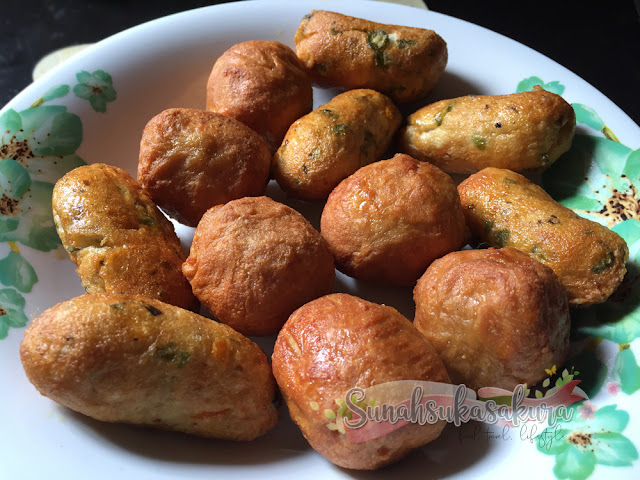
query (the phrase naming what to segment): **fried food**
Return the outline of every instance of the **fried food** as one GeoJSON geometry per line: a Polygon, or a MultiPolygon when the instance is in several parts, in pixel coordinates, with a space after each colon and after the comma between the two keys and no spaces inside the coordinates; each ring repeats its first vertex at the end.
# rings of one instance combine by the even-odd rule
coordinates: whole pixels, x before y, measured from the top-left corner
{"type": "Polygon", "coordinates": [[[90,293],[113,293],[142,294],[179,307],[194,309],[198,304],[185,277],[180,270],[185,257],[172,224],[158,209],[149,197],[128,173],[120,168],[103,164],[93,164],[76,168],[61,178],[55,185],[52,198],[53,216],[57,231],[64,247],[75,264],[85,290],[90,293]]]}
{"type": "Polygon", "coordinates": [[[71,409],[101,421],[130,423],[185,432],[202,436],[234,440],[250,440],[269,431],[278,421],[278,409],[273,403],[277,396],[277,388],[266,356],[256,344],[230,328],[189,311],[138,295],[86,294],[58,304],[47,310],[30,324],[20,347],[21,360],[28,378],[40,393],[71,409]]]}
{"type": "Polygon", "coordinates": [[[342,93],[309,114],[297,120],[289,129],[281,146],[273,157],[272,174],[282,188],[290,194],[306,199],[325,199],[340,181],[353,173],[360,167],[379,159],[389,145],[402,120],[401,114],[389,98],[373,90],[361,89],[342,93]]]}
{"type": "MultiPolygon", "coordinates": [[[[366,388],[388,382],[403,380],[450,382],[444,366],[434,349],[406,318],[391,307],[371,303],[346,294],[332,294],[310,302],[293,313],[278,335],[272,357],[273,371],[292,418],[312,447],[333,463],[351,469],[373,470],[397,461],[414,449],[422,446],[437,438],[445,426],[445,421],[441,420],[433,424],[408,424],[379,438],[362,443],[350,443],[339,429],[329,429],[326,413],[329,409],[335,414],[337,401],[344,400],[346,392],[355,387],[366,388]]],[[[335,422],[342,422],[339,416],[335,422]]]]}
{"type": "Polygon", "coordinates": [[[531,91],[505,95],[472,95],[439,101],[426,106],[411,114],[400,136],[400,150],[421,160],[430,162],[449,173],[474,173],[486,167],[505,168],[520,172],[545,170],[570,148],[574,134],[576,121],[572,106],[560,97],[537,86],[531,91]]]}
{"type": "Polygon", "coordinates": [[[321,216],[321,231],[335,257],[337,269],[354,278],[399,285],[413,285],[433,260],[463,246],[465,237],[465,221],[455,183],[448,175],[429,163],[421,162],[405,154],[397,154],[391,159],[377,162],[362,168],[339,184],[328,199],[321,216]]]}
{"type": "Polygon", "coordinates": [[[190,254],[183,266],[183,272],[190,282],[197,297],[217,319],[246,335],[267,335],[276,333],[294,310],[310,300],[331,292],[335,273],[333,258],[323,238],[302,215],[291,208],[265,197],[247,197],[211,209],[204,215],[195,232],[190,254]]]}
{"type": "Polygon", "coordinates": [[[547,376],[545,371],[554,365],[561,366],[567,358],[569,346],[570,315],[567,294],[557,277],[550,268],[516,249],[507,247],[502,249],[468,250],[453,252],[433,262],[417,283],[413,293],[416,306],[415,327],[424,334],[439,354],[454,384],[463,384],[475,390],[485,387],[495,387],[512,390],[519,384],[535,384],[547,376]]]}
{"type": "Polygon", "coordinates": [[[312,110],[312,89],[311,82],[303,66],[293,50],[284,44],[274,41],[254,40],[237,44],[228,49],[218,58],[213,67],[206,88],[206,109],[223,114],[240,121],[262,135],[272,152],[278,148],[289,126],[296,120],[312,110]]]}
{"type": "Polygon", "coordinates": [[[348,88],[369,88],[382,92],[398,102],[413,102],[425,97],[433,88],[441,76],[447,63],[448,56],[446,42],[433,30],[377,23],[332,12],[314,10],[303,18],[295,35],[296,53],[307,69],[314,82],[322,86],[336,86],[348,88]]]}
{"type": "Polygon", "coordinates": [[[571,210],[558,203],[541,188],[519,174],[506,169],[486,168],[464,180],[458,188],[467,224],[477,241],[484,242],[498,248],[508,246],[516,248],[538,260],[551,268],[567,290],[570,304],[583,306],[603,302],[614,292],[623,279],[629,254],[627,244],[618,234],[599,224],[581,217],[571,210]]]}
{"type": "Polygon", "coordinates": [[[262,195],[265,191],[269,175],[271,155],[266,143],[258,134],[242,123],[219,113],[187,108],[173,108],[164,111],[152,118],[145,127],[141,138],[138,168],[138,181],[158,206],[174,219],[188,226],[195,226],[208,208],[242,197],[262,195]]]}

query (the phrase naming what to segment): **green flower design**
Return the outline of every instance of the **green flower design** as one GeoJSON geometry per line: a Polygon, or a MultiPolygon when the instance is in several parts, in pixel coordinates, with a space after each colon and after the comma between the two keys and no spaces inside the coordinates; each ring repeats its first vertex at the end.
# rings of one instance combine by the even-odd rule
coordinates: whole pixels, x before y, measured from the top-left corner
{"type": "Polygon", "coordinates": [[[565,89],[564,85],[557,81],[553,81],[546,83],[539,77],[535,76],[531,76],[519,82],[516,89],[516,93],[532,90],[535,85],[540,85],[544,89],[550,92],[554,93],[561,96],[565,89]]]}
{"type": "MultiPolygon", "coordinates": [[[[593,336],[607,339],[620,344],[628,343],[640,336],[640,269],[638,255],[640,248],[640,199],[638,187],[640,183],[640,149],[634,150],[620,143],[614,134],[594,110],[585,105],[577,103],[573,105],[577,121],[601,132],[605,136],[585,135],[576,135],[570,150],[542,175],[542,186],[553,198],[582,216],[607,226],[624,238],[630,249],[630,258],[627,267],[628,271],[623,283],[608,301],[585,311],[577,311],[574,316],[581,332],[593,336]]],[[[564,86],[557,81],[545,83],[538,77],[529,77],[518,84],[517,91],[530,90],[536,84],[559,95],[564,92],[564,86]]]]}
{"type": "Polygon", "coordinates": [[[12,288],[6,288],[4,289],[0,289],[0,339],[3,339],[7,337],[9,327],[17,328],[25,326],[28,320],[24,312],[25,301],[22,295],[12,288]]]}
{"type": "Polygon", "coordinates": [[[79,117],[68,112],[65,106],[41,105],[18,112],[9,108],[0,118],[0,241],[15,241],[42,251],[54,250],[60,242],[56,232],[51,210],[51,198],[54,182],[68,171],[86,163],[74,153],[82,141],[82,127],[79,117]]]}
{"type": "Polygon", "coordinates": [[[620,350],[616,358],[614,366],[614,374],[619,380],[618,388],[626,394],[631,394],[640,389],[640,368],[637,363],[635,356],[628,344],[620,345],[620,350]]]}
{"type": "Polygon", "coordinates": [[[593,307],[590,311],[578,311],[580,331],[589,335],[607,339],[620,344],[629,343],[640,336],[640,267],[637,260],[640,249],[640,222],[637,218],[640,212],[640,199],[637,185],[640,185],[640,152],[605,137],[577,135],[570,150],[543,175],[543,185],[547,192],[561,203],[584,217],[607,226],[624,238],[629,247],[630,255],[625,278],[622,284],[607,302],[593,307]],[[586,165],[584,159],[592,159],[586,165]]]}
{"type": "Polygon", "coordinates": [[[33,268],[18,252],[10,251],[7,257],[0,260],[0,283],[6,286],[11,286],[22,292],[27,293],[31,291],[33,286],[38,280],[36,272],[33,268]]]}
{"type": "Polygon", "coordinates": [[[78,83],[73,87],[73,92],[77,97],[88,100],[94,111],[102,113],[106,112],[107,103],[112,102],[116,100],[116,91],[113,87],[112,82],[112,77],[107,73],[102,70],[97,70],[92,73],[86,71],[82,71],[76,74],[78,83]]]}
{"type": "Polygon", "coordinates": [[[609,405],[599,409],[586,403],[573,409],[573,418],[567,422],[558,422],[556,427],[545,429],[538,438],[537,447],[539,451],[547,455],[556,456],[553,471],[556,477],[560,479],[580,480],[585,479],[593,473],[597,464],[613,466],[631,466],[634,461],[638,459],[638,452],[630,440],[620,433],[625,429],[629,420],[629,415],[626,411],[618,410],[616,405],[609,405]]]}

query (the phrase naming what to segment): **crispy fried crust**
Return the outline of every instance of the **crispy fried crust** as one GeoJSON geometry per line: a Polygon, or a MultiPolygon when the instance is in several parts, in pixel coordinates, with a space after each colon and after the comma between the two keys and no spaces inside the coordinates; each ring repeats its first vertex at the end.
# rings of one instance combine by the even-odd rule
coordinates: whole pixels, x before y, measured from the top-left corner
{"type": "Polygon", "coordinates": [[[384,93],[397,102],[411,102],[423,98],[432,90],[444,71],[448,58],[446,42],[433,30],[377,23],[332,12],[314,10],[303,18],[295,35],[296,53],[307,69],[314,82],[322,86],[336,86],[348,88],[370,88],[384,93]]]}
{"type": "Polygon", "coordinates": [[[461,247],[464,241],[465,225],[459,199],[453,179],[433,165],[419,161],[405,154],[397,154],[391,159],[374,163],[362,168],[341,183],[329,196],[321,217],[321,231],[335,257],[337,268],[352,277],[390,284],[413,285],[433,260],[461,247]]]}
{"type": "Polygon", "coordinates": [[[77,271],[87,292],[142,294],[180,307],[192,309],[197,308],[197,302],[187,281],[181,271],[181,265],[186,257],[171,223],[158,209],[148,196],[128,173],[120,168],[102,164],[93,164],[76,168],[61,178],[54,187],[52,200],[53,214],[58,234],[71,259],[78,267],[77,271]]]}
{"type": "Polygon", "coordinates": [[[138,168],[138,181],[151,197],[166,213],[180,222],[195,227],[207,208],[246,196],[256,196],[264,193],[268,179],[271,156],[267,145],[258,134],[242,123],[219,113],[189,108],[173,108],[164,111],[152,118],[145,127],[141,138],[138,168]]]}
{"type": "Polygon", "coordinates": [[[310,300],[331,292],[335,274],[333,258],[323,238],[302,215],[291,208],[265,197],[247,197],[211,209],[203,217],[196,229],[189,257],[183,266],[183,272],[192,285],[194,293],[216,318],[247,335],[267,335],[276,333],[294,310],[310,300]]]}
{"type": "Polygon", "coordinates": [[[254,40],[237,44],[228,49],[216,60],[207,83],[206,92],[206,109],[234,118],[240,121],[262,135],[273,153],[278,148],[289,126],[296,120],[312,110],[312,89],[311,82],[303,66],[292,49],[282,43],[274,41],[254,40]]]}
{"type": "Polygon", "coordinates": [[[138,295],[86,294],[55,305],[36,318],[28,328],[20,348],[21,360],[28,378],[42,394],[67,407],[101,421],[131,423],[232,440],[250,440],[265,433],[277,423],[278,412],[273,402],[277,394],[276,387],[267,358],[257,345],[230,328],[189,311],[138,295]]]}
{"type": "Polygon", "coordinates": [[[570,148],[575,130],[576,120],[573,108],[558,95],[535,87],[533,91],[504,95],[472,95],[440,101],[426,106],[410,115],[407,124],[400,136],[400,149],[420,160],[427,161],[450,173],[474,173],[486,167],[506,168],[520,172],[545,170],[570,148]]]}
{"type": "Polygon", "coordinates": [[[297,120],[289,129],[282,144],[274,156],[272,166],[273,176],[284,190],[296,196],[307,199],[325,199],[339,182],[356,171],[360,167],[379,159],[389,145],[402,120],[401,114],[390,99],[384,95],[373,90],[359,89],[340,94],[314,111],[297,120]]]}
{"type": "Polygon", "coordinates": [[[535,384],[546,376],[545,369],[562,365],[568,355],[570,320],[567,294],[557,277],[550,268],[513,248],[469,250],[453,252],[433,262],[418,282],[414,290],[416,313],[414,324],[427,338],[439,353],[453,382],[475,389],[483,387],[496,387],[512,390],[518,384],[535,384]]]}
{"type": "Polygon", "coordinates": [[[511,246],[520,250],[550,267],[559,278],[566,290],[571,304],[584,306],[605,301],[616,289],[624,278],[629,252],[625,241],[618,234],[599,224],[581,217],[552,199],[544,190],[521,175],[506,169],[486,168],[463,181],[458,187],[467,224],[477,241],[485,242],[495,247],[511,246]]]}
{"type": "Polygon", "coordinates": [[[445,425],[444,421],[425,425],[409,424],[380,438],[363,443],[351,443],[338,431],[327,428],[329,421],[325,415],[325,409],[336,410],[336,400],[342,399],[353,386],[363,388],[399,380],[423,380],[449,383],[449,378],[442,362],[429,342],[414,328],[410,322],[393,308],[368,302],[346,294],[332,294],[310,302],[293,313],[280,332],[276,341],[272,358],[273,371],[293,419],[313,448],[335,464],[354,469],[373,470],[397,461],[415,448],[425,445],[439,436],[445,425]]]}

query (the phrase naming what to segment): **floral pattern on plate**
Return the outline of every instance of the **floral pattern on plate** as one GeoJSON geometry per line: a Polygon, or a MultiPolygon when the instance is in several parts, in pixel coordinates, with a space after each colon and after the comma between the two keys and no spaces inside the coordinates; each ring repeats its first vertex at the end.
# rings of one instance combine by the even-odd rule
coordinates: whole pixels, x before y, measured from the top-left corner
{"type": "MultiPolygon", "coordinates": [[[[51,200],[54,183],[67,172],[87,163],[75,153],[83,141],[83,131],[80,117],[68,111],[66,106],[50,103],[68,95],[71,90],[70,85],[58,85],[48,90],[27,109],[20,111],[8,109],[0,117],[0,242],[6,242],[9,248],[8,254],[0,260],[0,282],[5,288],[0,289],[0,340],[7,337],[9,328],[23,328],[28,320],[24,312],[25,302],[24,293],[29,293],[38,279],[37,272],[20,252],[20,245],[45,252],[57,249],[60,244],[53,219],[51,200]]],[[[87,100],[96,112],[105,112],[107,102],[115,101],[116,95],[111,76],[100,69],[92,73],[81,71],[76,76],[79,83],[73,88],[74,95],[87,100]]]]}
{"type": "MultiPolygon", "coordinates": [[[[580,215],[610,228],[624,238],[629,248],[630,256],[624,281],[608,301],[587,309],[577,309],[572,312],[576,342],[587,340],[585,351],[570,362],[591,378],[585,383],[591,396],[601,391],[615,397],[619,392],[630,395],[640,389],[640,370],[629,344],[640,336],[640,272],[637,261],[640,248],[640,204],[638,193],[640,182],[640,150],[634,150],[622,144],[593,108],[579,103],[573,103],[577,123],[599,133],[595,135],[579,133],[575,135],[571,149],[542,175],[542,186],[555,199],[580,215]],[[597,350],[604,346],[603,342],[618,343],[618,353],[611,369],[598,360],[597,350]],[[606,378],[612,380],[604,385],[606,378]]],[[[629,414],[614,404],[598,407],[589,401],[585,401],[575,407],[573,419],[552,430],[547,429],[538,437],[537,450],[556,457],[553,472],[557,478],[575,480],[589,478],[598,464],[613,466],[631,466],[638,458],[637,449],[629,439],[621,434],[629,420],[629,414]],[[548,439],[556,439],[552,444],[548,439]]],[[[518,83],[517,92],[529,90],[536,84],[561,96],[566,88],[558,81],[545,82],[538,77],[530,77],[518,83]]]]}

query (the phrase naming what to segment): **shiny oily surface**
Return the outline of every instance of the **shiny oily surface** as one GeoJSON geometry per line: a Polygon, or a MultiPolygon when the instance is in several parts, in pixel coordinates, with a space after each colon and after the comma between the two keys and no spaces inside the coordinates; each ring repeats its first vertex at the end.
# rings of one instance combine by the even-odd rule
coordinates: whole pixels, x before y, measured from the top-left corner
{"type": "Polygon", "coordinates": [[[473,95],[442,100],[421,108],[410,115],[400,137],[400,149],[421,160],[430,162],[447,172],[465,174],[474,173],[486,167],[506,168],[520,172],[542,172],[552,165],[557,159],[571,147],[576,121],[573,107],[559,96],[536,85],[532,91],[503,95],[473,95]]]}
{"type": "Polygon", "coordinates": [[[552,199],[544,190],[521,175],[506,169],[486,168],[463,181],[458,187],[467,224],[478,242],[485,242],[495,247],[514,247],[552,268],[566,289],[571,304],[584,306],[605,301],[621,283],[625,274],[629,251],[625,242],[618,234],[599,224],[581,217],[552,199]]]}

